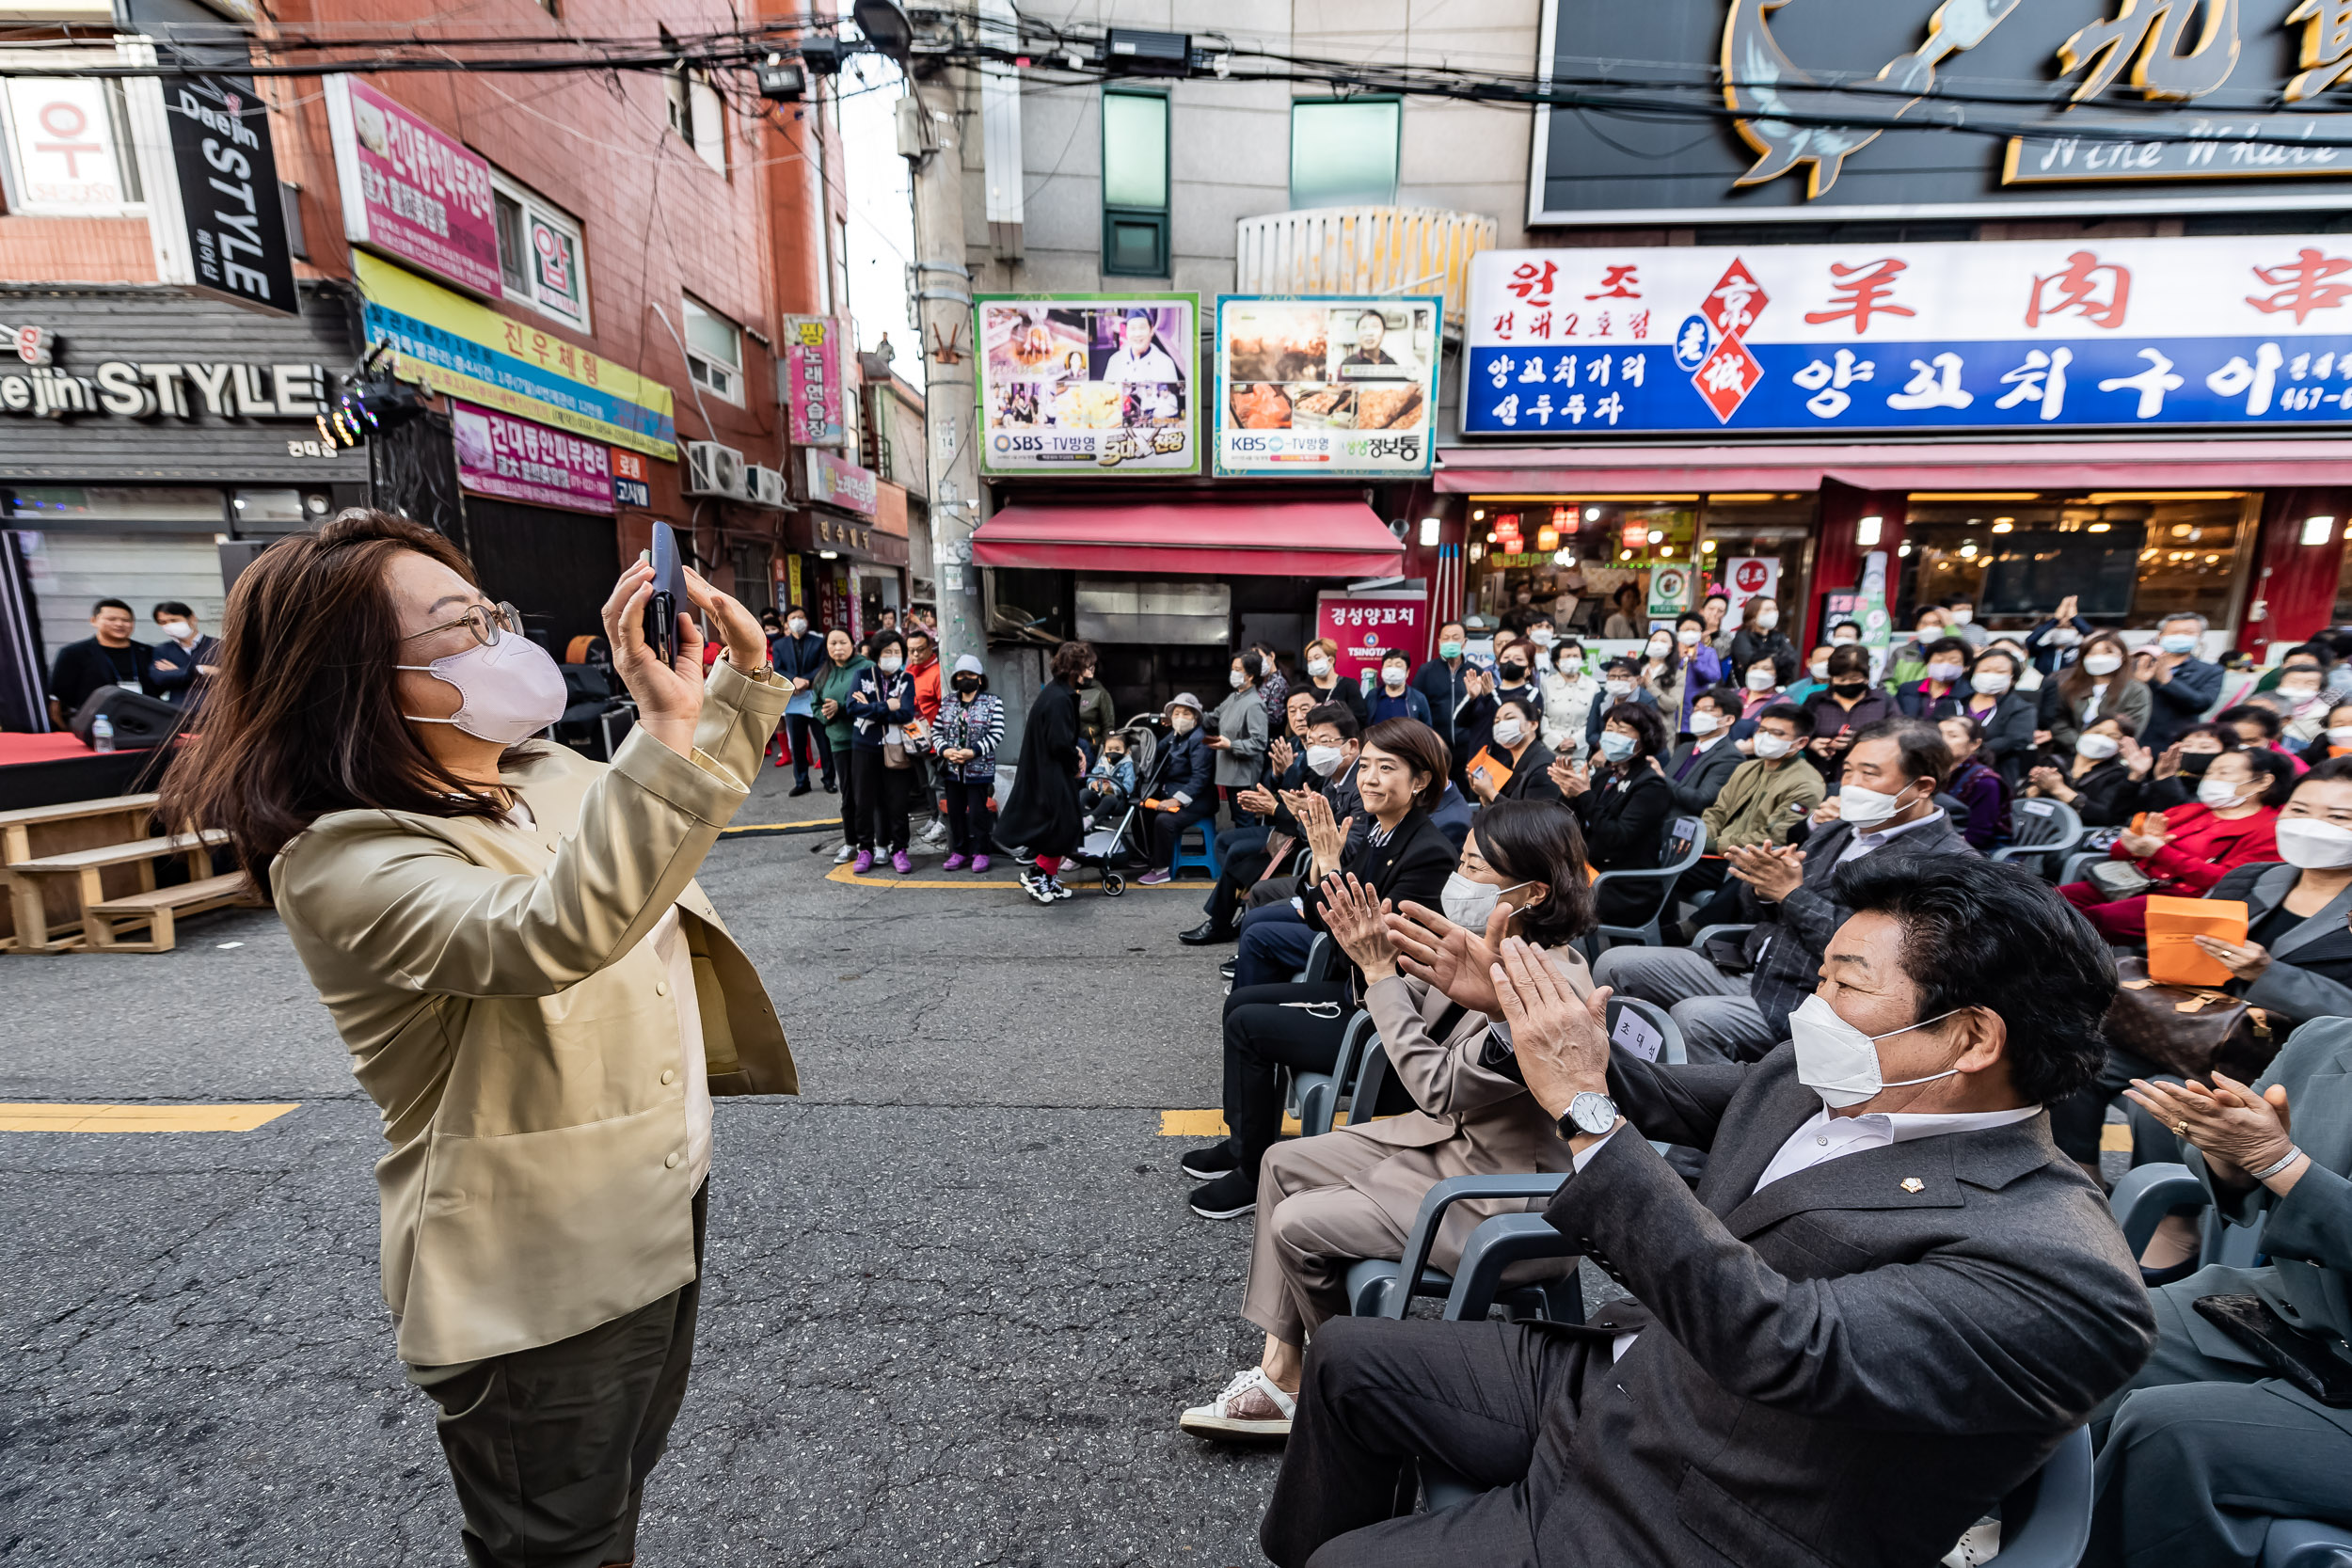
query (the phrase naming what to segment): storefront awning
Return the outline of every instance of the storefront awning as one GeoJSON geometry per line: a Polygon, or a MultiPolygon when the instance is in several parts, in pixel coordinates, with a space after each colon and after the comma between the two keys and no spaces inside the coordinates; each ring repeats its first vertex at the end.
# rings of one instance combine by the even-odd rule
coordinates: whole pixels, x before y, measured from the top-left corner
{"type": "Polygon", "coordinates": [[[1105,573],[1155,573],[1217,576],[1377,577],[1402,574],[1403,546],[1369,507],[1359,501],[1302,500],[1276,502],[1203,501],[1008,506],[992,516],[973,534],[973,560],[985,566],[1105,573]]]}
{"type": "Polygon", "coordinates": [[[1707,446],[1590,446],[1441,449],[1434,487],[1442,494],[1559,495],[1815,490],[1827,479],[1871,491],[2042,490],[2247,489],[2342,484],[2352,470],[2352,439],[2132,440],[2104,442],[1936,442],[1835,445],[1792,443],[1707,446]]]}

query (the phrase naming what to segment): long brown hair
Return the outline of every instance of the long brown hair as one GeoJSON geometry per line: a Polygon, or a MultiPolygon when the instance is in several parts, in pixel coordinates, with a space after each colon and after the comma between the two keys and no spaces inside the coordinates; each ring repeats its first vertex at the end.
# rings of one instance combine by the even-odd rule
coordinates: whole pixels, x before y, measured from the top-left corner
{"type": "Polygon", "coordinates": [[[278,850],[322,815],[348,809],[387,809],[444,817],[501,816],[506,802],[481,795],[437,762],[403,717],[395,688],[403,634],[387,571],[404,549],[425,554],[474,583],[470,562],[447,538],[416,523],[380,512],[353,509],[316,531],[292,534],[264,549],[237,579],[227,603],[221,645],[198,728],[164,783],[162,812],[167,821],[225,830],[240,863],[261,882],[278,850]]]}
{"type": "Polygon", "coordinates": [[[2058,681],[2060,693],[2070,706],[2080,704],[2090,693],[2096,679],[2082,662],[2097,645],[2110,645],[2122,658],[2116,671],[2105,678],[2108,689],[2101,704],[2102,713],[2115,712],[2133,687],[2139,684],[2134,676],[2132,651],[2113,630],[2098,630],[2086,638],[2075,660],[2058,681]]]}

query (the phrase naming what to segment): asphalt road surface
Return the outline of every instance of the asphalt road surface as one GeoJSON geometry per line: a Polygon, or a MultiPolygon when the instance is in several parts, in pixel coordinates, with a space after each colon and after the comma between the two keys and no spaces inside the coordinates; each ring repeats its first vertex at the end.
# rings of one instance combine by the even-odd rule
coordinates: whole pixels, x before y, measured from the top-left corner
{"type": "MultiPolygon", "coordinates": [[[[647,1564],[960,1565],[1250,1564],[1277,1454],[1210,1447],[1177,1433],[1174,1418],[1255,1358],[1259,1338],[1236,1314],[1249,1227],[1193,1217],[1160,1112],[1217,1104],[1217,958],[1172,940],[1197,919],[1200,893],[1139,889],[1039,909],[1011,888],[858,886],[827,879],[834,838],[729,838],[708,859],[702,880],[771,985],[802,1067],[802,1097],[719,1101],[706,1291],[693,1383],[668,1456],[649,1489],[639,1560],[647,1564]]],[[[375,1117],[274,915],[260,910],[190,919],[169,956],[0,956],[0,1102],[296,1102],[294,1110],[246,1132],[0,1132],[0,1564],[456,1564],[458,1518],[423,1397],[404,1384],[376,1286],[375,1117]]],[[[807,821],[836,806],[821,792],[788,801],[772,768],[738,822],[807,821]]],[[[911,880],[956,880],[930,854],[911,880]]]]}

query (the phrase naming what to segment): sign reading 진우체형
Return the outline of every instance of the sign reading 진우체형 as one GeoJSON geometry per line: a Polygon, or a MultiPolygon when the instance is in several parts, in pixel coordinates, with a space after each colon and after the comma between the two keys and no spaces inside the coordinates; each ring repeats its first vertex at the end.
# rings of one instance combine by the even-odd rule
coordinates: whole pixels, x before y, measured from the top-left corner
{"type": "Polygon", "coordinates": [[[1229,476],[1407,478],[1426,475],[1432,467],[1443,302],[1435,296],[1227,296],[1218,297],[1216,339],[1215,462],[1217,474],[1229,476]]]}
{"type": "Polygon", "coordinates": [[[1461,429],[1466,436],[1606,439],[1617,434],[2222,427],[2352,423],[2352,236],[2246,235],[2222,237],[1488,251],[1472,258],[1466,316],[1461,429]]]}

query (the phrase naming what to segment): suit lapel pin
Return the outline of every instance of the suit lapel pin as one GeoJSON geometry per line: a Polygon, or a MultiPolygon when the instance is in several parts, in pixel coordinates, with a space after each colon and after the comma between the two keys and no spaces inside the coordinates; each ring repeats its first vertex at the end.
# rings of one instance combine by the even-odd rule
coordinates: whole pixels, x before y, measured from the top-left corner
{"type": "Polygon", "coordinates": [[[1923,1180],[1915,1177],[1907,1177],[1899,1183],[1901,1190],[1909,1194],[1916,1195],[1924,1190],[1925,1184],[1923,1180]]]}

